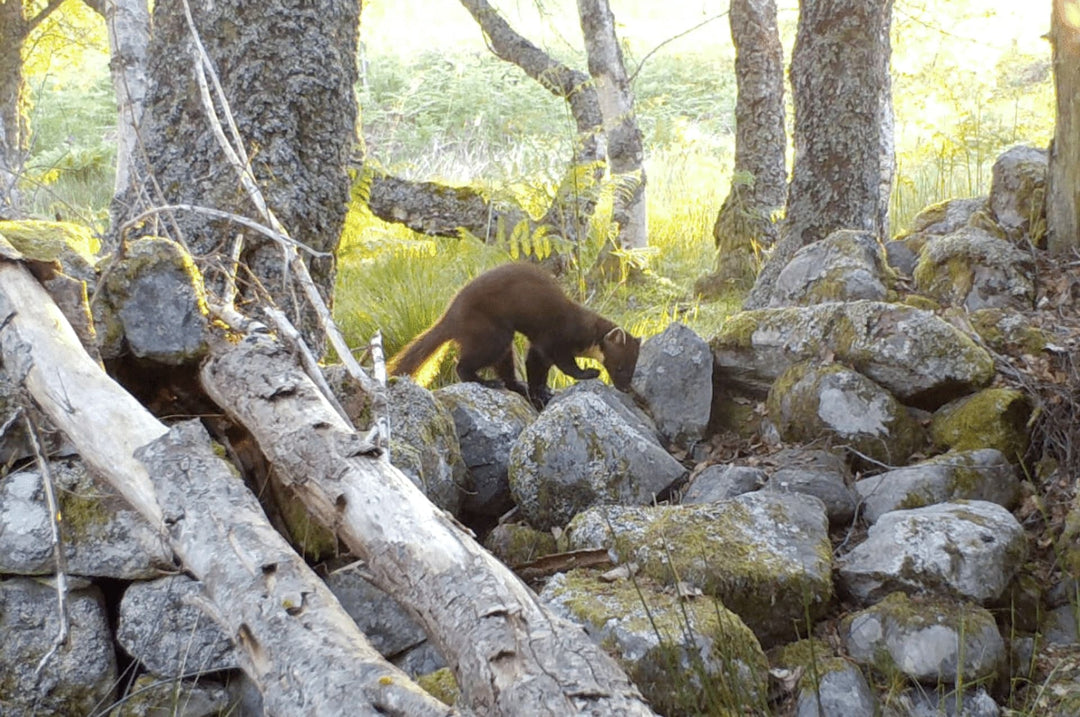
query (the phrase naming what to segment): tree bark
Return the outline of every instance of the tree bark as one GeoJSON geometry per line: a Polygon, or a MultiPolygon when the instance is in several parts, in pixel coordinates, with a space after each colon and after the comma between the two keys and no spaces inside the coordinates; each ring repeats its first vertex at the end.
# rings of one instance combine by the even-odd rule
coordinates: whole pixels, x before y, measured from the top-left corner
{"type": "MultiPolygon", "coordinates": [[[[137,152],[147,86],[148,49],[150,40],[150,15],[146,0],[97,0],[86,3],[105,18],[110,50],[110,72],[118,109],[116,171],[113,195],[130,194],[138,189],[134,187],[133,162],[137,152]]],[[[106,241],[105,251],[115,249],[116,235],[112,231],[106,241]]],[[[116,227],[122,218],[114,217],[112,224],[116,227]]]]}
{"type": "Polygon", "coordinates": [[[638,692],[612,660],[577,627],[551,614],[516,576],[473,541],[446,514],[434,507],[403,474],[384,460],[366,455],[357,434],[349,429],[282,348],[267,341],[217,346],[201,372],[204,390],[237,421],[248,428],[282,480],[288,483],[319,521],[336,529],[341,540],[365,561],[376,585],[395,597],[426,630],[433,643],[450,662],[463,694],[463,708],[487,715],[651,714],[638,692]]]}
{"type": "Polygon", "coordinates": [[[499,58],[516,65],[547,90],[566,101],[576,126],[576,139],[571,166],[551,206],[540,222],[568,240],[575,241],[583,235],[596,204],[596,191],[605,171],[604,118],[596,88],[588,76],[557,61],[515,31],[486,0],[461,0],[462,5],[468,10],[481,28],[493,53],[499,58]]]}
{"type": "Polygon", "coordinates": [[[1050,37],[1052,46],[1056,99],[1055,130],[1050,152],[1047,195],[1047,226],[1049,250],[1056,254],[1064,254],[1080,247],[1080,0],[1053,0],[1050,37]]]}
{"type": "Polygon", "coordinates": [[[67,435],[84,459],[157,529],[187,569],[200,580],[213,605],[210,612],[234,642],[242,668],[258,685],[271,715],[446,715],[454,712],[425,693],[373,650],[330,592],[268,523],[257,501],[210,446],[209,438],[196,421],[168,430],[111,379],[82,349],[74,332],[43,289],[20,263],[4,260],[0,262],[0,353],[5,371],[24,386],[51,421],[67,435]]]}
{"type": "MultiPolygon", "coordinates": [[[[351,184],[348,173],[350,154],[360,147],[356,132],[358,113],[354,93],[359,4],[345,0],[321,0],[300,4],[280,0],[252,4],[239,0],[191,0],[192,13],[202,41],[218,75],[250,158],[251,168],[271,208],[296,240],[318,251],[332,253],[340,240],[351,184]]],[[[149,197],[156,204],[196,204],[251,217],[253,210],[209,127],[193,73],[197,56],[181,3],[156,3],[149,54],[148,85],[142,133],[147,158],[136,184],[154,183],[162,195],[149,197]]],[[[232,265],[223,249],[240,229],[234,224],[196,214],[182,214],[167,226],[170,234],[183,240],[195,256],[203,256],[202,267],[212,288],[218,290],[232,265]]],[[[249,237],[242,259],[256,280],[294,320],[314,347],[321,347],[310,311],[298,322],[291,284],[283,271],[280,249],[258,237],[249,237]]],[[[311,273],[327,301],[332,295],[335,262],[329,257],[311,260],[311,273]]],[[[145,208],[142,198],[131,192],[118,196],[113,216],[131,218],[145,208]]],[[[242,300],[256,297],[251,281],[242,281],[242,300]]]]}
{"type": "Polygon", "coordinates": [[[759,249],[775,244],[777,231],[771,215],[783,206],[787,191],[787,178],[785,160],[786,141],[783,75],[783,52],[778,30],[775,0],[732,0],[729,15],[730,31],[736,52],[735,71],[737,85],[735,157],[731,189],[718,214],[713,230],[717,251],[715,282],[745,289],[749,287],[757,273],[759,249]]]}
{"type": "Polygon", "coordinates": [[[31,32],[61,4],[63,0],[51,0],[33,15],[26,15],[29,5],[21,0],[0,1],[0,219],[14,219],[23,215],[18,188],[18,182],[29,145],[29,125],[26,113],[25,82],[23,72],[23,53],[25,42],[31,32]]]}
{"type": "Polygon", "coordinates": [[[795,159],[781,239],[745,303],[746,308],[769,306],[774,279],[798,249],[841,228],[871,231],[881,238],[887,232],[887,192],[883,190],[886,175],[891,177],[890,88],[888,71],[890,55],[889,29],[891,21],[892,0],[806,0],[801,5],[791,69],[795,117],[795,159]]]}
{"type": "Polygon", "coordinates": [[[648,229],[646,207],[646,178],[643,160],[642,134],[635,120],[633,97],[622,54],[615,31],[614,18],[607,0],[578,0],[579,17],[587,54],[590,74],[596,84],[604,124],[610,173],[615,186],[613,206],[613,221],[618,226],[616,244],[622,250],[641,248],[648,246],[648,229]]]}
{"type": "Polygon", "coordinates": [[[524,221],[531,235],[541,226],[524,211],[514,206],[499,206],[479,191],[470,187],[456,187],[430,182],[417,182],[404,180],[370,168],[361,168],[358,182],[365,185],[366,203],[373,215],[384,221],[403,224],[416,232],[434,236],[459,237],[463,230],[488,244],[497,237],[496,227],[503,226],[508,232],[524,221]]]}

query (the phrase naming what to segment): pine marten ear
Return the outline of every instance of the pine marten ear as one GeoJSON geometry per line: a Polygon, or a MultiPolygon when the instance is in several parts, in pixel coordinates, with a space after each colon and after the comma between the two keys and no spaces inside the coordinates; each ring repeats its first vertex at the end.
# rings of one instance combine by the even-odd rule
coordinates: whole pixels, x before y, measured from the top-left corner
{"type": "Polygon", "coordinates": [[[617,345],[625,345],[627,337],[626,333],[621,327],[615,327],[608,332],[604,337],[604,341],[617,345]]]}

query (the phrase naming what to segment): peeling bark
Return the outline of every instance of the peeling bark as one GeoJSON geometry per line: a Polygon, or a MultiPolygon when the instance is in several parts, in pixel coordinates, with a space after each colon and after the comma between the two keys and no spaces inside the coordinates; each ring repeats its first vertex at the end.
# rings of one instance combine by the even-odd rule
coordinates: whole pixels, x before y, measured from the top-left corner
{"type": "Polygon", "coordinates": [[[881,238],[887,230],[887,193],[883,191],[884,177],[891,177],[892,157],[889,68],[892,0],[819,0],[801,3],[798,27],[791,68],[795,116],[795,158],[782,237],[746,301],[745,309],[770,305],[772,286],[776,277],[798,249],[839,229],[866,230],[881,238]]]}
{"type": "Polygon", "coordinates": [[[1048,249],[1057,254],[1064,254],[1080,247],[1080,0],[1054,0],[1050,36],[1052,47],[1056,100],[1055,131],[1050,153],[1047,194],[1047,217],[1048,249]]]}
{"type": "Polygon", "coordinates": [[[363,454],[366,449],[281,347],[266,340],[216,347],[200,376],[207,393],[250,431],[276,471],[321,522],[336,529],[341,540],[366,562],[375,585],[392,595],[420,623],[452,667],[463,694],[463,708],[487,715],[652,714],[636,689],[612,660],[577,627],[551,614],[513,573],[474,542],[448,515],[434,507],[407,478],[385,460],[363,454]]]}
{"type": "Polygon", "coordinates": [[[235,477],[230,466],[214,453],[208,437],[196,420],[168,430],[110,378],[84,351],[70,326],[37,281],[18,262],[0,261],[0,352],[5,370],[25,387],[50,420],[70,438],[82,457],[158,530],[187,569],[200,580],[213,605],[210,612],[236,644],[243,669],[258,685],[271,715],[446,715],[454,712],[421,690],[373,649],[325,586],[268,523],[255,497],[235,477]]]}

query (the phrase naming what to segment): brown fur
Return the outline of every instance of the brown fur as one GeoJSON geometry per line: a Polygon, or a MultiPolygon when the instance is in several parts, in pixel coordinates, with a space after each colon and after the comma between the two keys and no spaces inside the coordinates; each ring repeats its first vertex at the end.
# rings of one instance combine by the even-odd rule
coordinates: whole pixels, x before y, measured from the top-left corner
{"type": "Polygon", "coordinates": [[[570,300],[551,276],[533,265],[511,262],[491,270],[474,279],[458,292],[440,319],[408,345],[391,360],[390,372],[397,375],[414,374],[435,351],[448,341],[456,342],[459,349],[457,373],[461,380],[484,383],[476,373],[483,367],[493,367],[505,386],[542,406],[550,396],[546,383],[549,368],[554,364],[564,373],[578,380],[598,377],[597,369],[580,369],[574,357],[600,353],[603,363],[616,387],[627,392],[637,361],[640,341],[600,315],[570,300]],[[512,341],[516,331],[529,338],[530,346],[526,360],[527,388],[518,381],[514,370],[512,341]]]}

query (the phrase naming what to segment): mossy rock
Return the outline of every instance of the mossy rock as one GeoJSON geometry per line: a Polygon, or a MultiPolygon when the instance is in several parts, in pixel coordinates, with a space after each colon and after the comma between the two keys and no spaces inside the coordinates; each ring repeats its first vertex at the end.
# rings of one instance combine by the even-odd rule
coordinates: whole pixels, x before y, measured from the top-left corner
{"type": "Polygon", "coordinates": [[[101,244],[88,228],[74,223],[27,220],[0,221],[0,235],[28,259],[43,262],[59,261],[65,273],[77,279],[93,281],[96,256],[101,244]]]}
{"type": "Polygon", "coordinates": [[[1029,444],[1028,420],[1031,414],[1031,406],[1026,396],[1021,391],[1005,388],[990,388],[951,402],[935,412],[930,427],[931,438],[938,445],[947,449],[957,451],[993,448],[998,450],[1013,463],[1019,462],[1026,452],[1029,444]]]}

